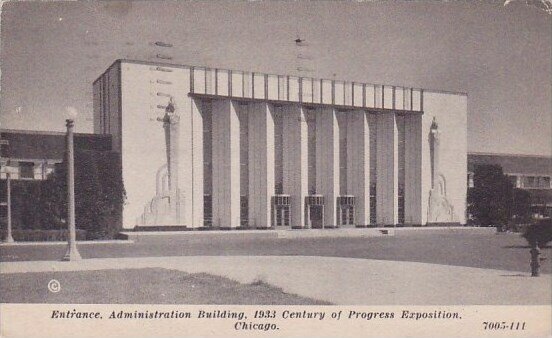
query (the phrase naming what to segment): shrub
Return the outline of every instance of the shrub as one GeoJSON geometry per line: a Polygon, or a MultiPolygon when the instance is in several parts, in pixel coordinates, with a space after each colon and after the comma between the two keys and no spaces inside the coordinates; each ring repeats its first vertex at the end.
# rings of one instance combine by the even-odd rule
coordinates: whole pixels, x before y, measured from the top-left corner
{"type": "MultiPolygon", "coordinates": [[[[67,241],[68,237],[68,230],[19,230],[17,229],[12,231],[12,236],[16,242],[24,242],[29,241],[33,242],[38,241],[67,241]]],[[[85,230],[77,229],[76,234],[77,240],[85,240],[87,235],[85,230]]],[[[7,230],[0,230],[0,235],[3,240],[6,236],[7,230]]]]}
{"type": "Polygon", "coordinates": [[[552,219],[544,219],[536,222],[530,225],[522,236],[527,240],[530,245],[537,244],[541,247],[546,245],[552,241],[552,219]]]}

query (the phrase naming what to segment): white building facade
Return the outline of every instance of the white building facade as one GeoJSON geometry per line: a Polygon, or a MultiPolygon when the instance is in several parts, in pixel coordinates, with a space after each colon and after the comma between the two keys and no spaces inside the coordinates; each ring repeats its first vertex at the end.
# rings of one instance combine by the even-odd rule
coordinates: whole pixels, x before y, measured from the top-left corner
{"type": "Polygon", "coordinates": [[[123,179],[127,196],[123,214],[124,227],[251,228],[316,228],[465,223],[467,164],[467,95],[410,88],[262,73],[123,60],[117,60],[94,83],[94,133],[112,135],[112,149],[121,153],[123,179]]]}

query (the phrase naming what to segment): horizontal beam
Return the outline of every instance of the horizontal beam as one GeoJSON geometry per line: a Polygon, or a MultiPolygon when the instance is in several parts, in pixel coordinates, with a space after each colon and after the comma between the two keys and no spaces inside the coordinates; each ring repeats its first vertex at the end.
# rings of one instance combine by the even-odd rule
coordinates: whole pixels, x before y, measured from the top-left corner
{"type": "Polygon", "coordinates": [[[235,101],[246,103],[253,103],[266,102],[276,105],[274,106],[293,104],[299,104],[307,109],[326,108],[333,108],[340,111],[355,111],[362,110],[379,113],[391,113],[401,115],[424,115],[423,111],[402,110],[394,109],[381,108],[361,107],[357,107],[341,105],[318,103],[300,102],[277,100],[250,98],[236,97],[217,95],[207,94],[189,93],[188,96],[193,98],[202,99],[209,99],[213,100],[230,99],[235,101]]]}

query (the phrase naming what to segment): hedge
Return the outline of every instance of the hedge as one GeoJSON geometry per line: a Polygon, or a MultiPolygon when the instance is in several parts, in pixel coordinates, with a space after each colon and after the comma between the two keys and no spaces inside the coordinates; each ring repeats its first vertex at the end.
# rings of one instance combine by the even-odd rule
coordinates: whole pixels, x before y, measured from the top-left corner
{"type": "MultiPolygon", "coordinates": [[[[68,241],[68,230],[12,230],[12,236],[16,242],[35,241],[68,241]]],[[[88,237],[85,230],[77,229],[76,236],[77,234],[77,240],[84,240],[88,237]]],[[[0,230],[0,235],[2,239],[5,239],[7,231],[5,230],[0,230]]]]}
{"type": "MultiPolygon", "coordinates": [[[[86,239],[114,239],[122,228],[122,210],[125,198],[125,192],[122,179],[120,154],[112,152],[103,152],[87,150],[76,150],[75,155],[75,203],[76,225],[78,229],[85,230],[86,239]]],[[[12,180],[12,226],[14,230],[51,230],[62,231],[67,228],[65,221],[67,209],[66,166],[65,162],[56,166],[55,172],[43,181],[12,180]]],[[[1,228],[6,230],[5,210],[2,210],[3,216],[0,220],[1,228]]],[[[0,189],[6,189],[4,180],[0,189]]]]}

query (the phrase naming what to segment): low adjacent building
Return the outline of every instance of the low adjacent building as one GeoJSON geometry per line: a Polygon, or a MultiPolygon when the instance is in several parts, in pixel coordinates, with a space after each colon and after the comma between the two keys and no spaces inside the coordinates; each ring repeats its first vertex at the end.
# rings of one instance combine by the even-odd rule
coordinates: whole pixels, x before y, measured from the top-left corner
{"type": "MultiPolygon", "coordinates": [[[[54,171],[55,165],[62,162],[65,154],[65,133],[61,132],[39,131],[0,129],[0,139],[4,140],[7,144],[1,146],[0,155],[0,165],[3,167],[10,167],[11,179],[16,180],[42,180],[46,179],[48,175],[54,171]]],[[[107,135],[76,133],[74,137],[75,150],[86,150],[107,151],[111,151],[111,136],[107,135]]],[[[3,169],[0,175],[0,179],[5,180],[7,175],[3,169]]]]}
{"type": "Polygon", "coordinates": [[[537,218],[548,217],[552,217],[552,156],[519,155],[513,154],[481,153],[468,153],[468,188],[473,187],[473,174],[476,166],[481,165],[496,165],[502,168],[504,174],[509,177],[514,187],[528,191],[531,197],[531,207],[533,216],[537,218]]]}

